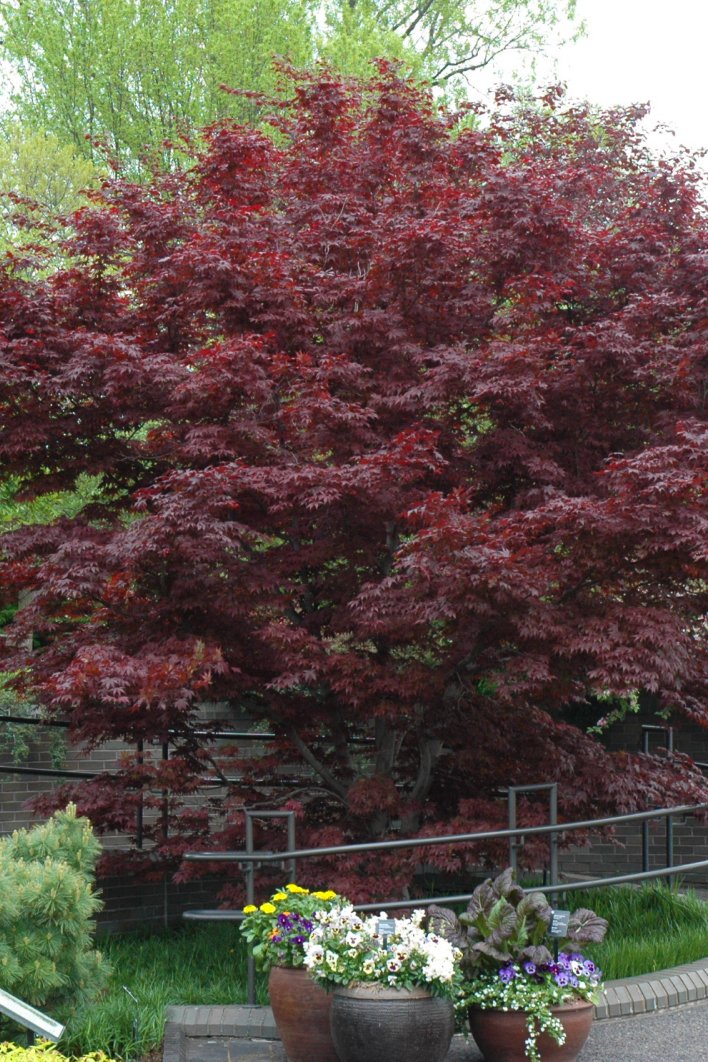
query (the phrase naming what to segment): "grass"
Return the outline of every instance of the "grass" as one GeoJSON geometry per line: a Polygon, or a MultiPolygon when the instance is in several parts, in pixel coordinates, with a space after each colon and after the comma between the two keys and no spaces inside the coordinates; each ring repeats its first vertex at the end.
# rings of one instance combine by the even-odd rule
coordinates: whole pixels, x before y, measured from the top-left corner
{"type": "Polygon", "coordinates": [[[652,972],[708,957],[708,904],[692,892],[681,893],[660,883],[641,888],[617,887],[568,894],[568,907],[589,907],[608,920],[610,929],[604,942],[589,949],[608,980],[652,972]]]}
{"type": "MultiPolygon", "coordinates": [[[[99,1048],[113,1058],[134,1059],[154,1050],[163,1040],[165,1007],[174,1004],[230,1004],[247,1001],[246,949],[235,925],[191,923],[162,933],[117,935],[101,939],[99,946],[113,968],[108,990],[100,1000],[67,1019],[67,1026],[61,1045],[63,1053],[78,1054],[99,1048]]],[[[261,976],[257,983],[259,1002],[268,1002],[265,981],[261,976]]]]}
{"type": "MultiPolygon", "coordinates": [[[[113,1058],[135,1059],[155,1050],[162,1042],[165,1008],[172,1004],[228,1004],[246,1001],[246,952],[235,924],[189,924],[161,934],[113,936],[100,943],[113,968],[110,986],[103,998],[68,1020],[62,1052],[78,1054],[100,1049],[113,1058]],[[123,986],[136,998],[135,1004],[123,986]]],[[[568,893],[558,906],[590,907],[610,922],[607,941],[588,950],[609,979],[649,972],[708,957],[708,905],[693,894],[684,895],[661,884],[638,889],[627,887],[568,893]]],[[[267,1002],[265,980],[258,978],[259,1002],[267,1002]]]]}

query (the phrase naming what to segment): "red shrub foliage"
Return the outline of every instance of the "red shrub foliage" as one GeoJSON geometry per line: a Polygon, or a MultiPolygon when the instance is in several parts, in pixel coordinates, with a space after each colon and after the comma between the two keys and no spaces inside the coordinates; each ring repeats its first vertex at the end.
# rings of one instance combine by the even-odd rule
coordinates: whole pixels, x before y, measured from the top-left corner
{"type": "MultiPolygon", "coordinates": [[[[82,812],[123,827],[141,785],[187,794],[216,766],[197,719],[202,702],[223,701],[269,723],[278,737],[256,769],[234,757],[223,835],[209,838],[205,814],[174,808],[167,838],[157,817],[155,857],[238,837],[243,803],[269,800],[254,780],[286,763],[307,765],[296,793],[300,840],[385,837],[398,819],[405,834],[493,825],[498,786],[559,780],[563,813],[571,817],[705,796],[703,779],[686,759],[615,755],[574,724],[580,705],[601,716],[599,697],[649,691],[660,706],[708,726],[700,623],[705,591],[705,432],[701,367],[708,344],[708,226],[691,161],[652,157],[638,132],[638,110],[591,114],[552,93],[542,105],[505,104],[474,122],[442,111],[384,63],[377,78],[361,86],[325,74],[295,76],[291,103],[273,109],[275,136],[223,123],[211,127],[192,170],[158,177],[144,187],[113,179],[73,221],[72,264],[34,280],[10,261],[0,276],[0,472],[22,477],[28,496],[72,486],[81,472],[101,477],[100,497],[75,518],[9,532],[2,539],[3,595],[32,591],[7,633],[4,667],[25,668],[47,710],[69,719],[76,739],[172,740],[174,760],[134,762],[118,780],[87,784],[78,795],[82,812]],[[29,655],[23,647],[31,631],[39,646],[29,655]]],[[[366,864],[364,895],[401,874],[394,862],[366,864]]]]}

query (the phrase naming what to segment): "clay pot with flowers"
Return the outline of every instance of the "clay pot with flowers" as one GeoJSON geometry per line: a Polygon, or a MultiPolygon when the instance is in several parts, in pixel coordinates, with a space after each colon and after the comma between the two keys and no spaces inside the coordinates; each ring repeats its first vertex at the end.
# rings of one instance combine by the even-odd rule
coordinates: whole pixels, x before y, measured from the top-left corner
{"type": "Polygon", "coordinates": [[[423,928],[424,911],[414,911],[410,918],[388,919],[385,913],[367,917],[357,914],[350,905],[339,909],[314,912],[315,925],[305,946],[305,964],[313,978],[333,993],[331,1020],[333,1040],[341,1062],[444,1062],[454,1029],[453,999],[457,995],[461,981],[460,954],[446,939],[423,928]]]}
{"type": "Polygon", "coordinates": [[[260,905],[245,906],[241,931],[249,945],[257,968],[269,972],[268,991],[274,1018],[289,1062],[339,1062],[331,1037],[330,1026],[331,997],[312,979],[304,965],[305,946],[315,925],[313,917],[315,911],[327,912],[337,910],[345,901],[331,890],[310,890],[290,882],[260,905]]]}
{"type": "Polygon", "coordinates": [[[472,1034],[487,1062],[574,1062],[589,1034],[596,1000],[601,990],[601,971],[579,949],[580,944],[602,942],[608,923],[586,908],[576,910],[570,917],[565,937],[550,950],[548,934],[553,912],[543,892],[525,892],[516,882],[510,868],[495,880],[488,879],[474,890],[466,912],[458,917],[450,910],[432,905],[428,911],[428,927],[450,940],[462,953],[464,980],[458,1005],[467,1010],[472,1034]]]}

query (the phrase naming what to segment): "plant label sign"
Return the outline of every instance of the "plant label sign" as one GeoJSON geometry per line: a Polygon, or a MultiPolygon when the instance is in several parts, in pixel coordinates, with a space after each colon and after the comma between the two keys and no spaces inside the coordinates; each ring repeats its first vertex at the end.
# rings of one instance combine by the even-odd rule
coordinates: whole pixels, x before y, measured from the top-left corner
{"type": "Polygon", "coordinates": [[[548,932],[551,937],[563,938],[567,935],[570,916],[570,910],[553,910],[550,926],[548,932]]]}
{"type": "Polygon", "coordinates": [[[385,947],[387,938],[395,932],[395,919],[379,919],[377,929],[379,935],[383,938],[385,947]]]}

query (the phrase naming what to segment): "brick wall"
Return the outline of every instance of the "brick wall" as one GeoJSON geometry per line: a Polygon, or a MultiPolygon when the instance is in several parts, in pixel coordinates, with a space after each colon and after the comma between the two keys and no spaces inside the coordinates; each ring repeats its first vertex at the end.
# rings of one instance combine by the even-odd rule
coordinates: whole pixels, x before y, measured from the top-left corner
{"type": "Polygon", "coordinates": [[[99,881],[99,886],[104,908],[97,917],[98,933],[121,932],[144,928],[157,929],[181,922],[184,910],[217,907],[217,894],[222,883],[216,879],[207,879],[180,884],[176,884],[168,880],[149,883],[139,882],[123,877],[113,877],[99,881]]]}
{"type": "MultiPolygon", "coordinates": [[[[561,853],[559,861],[561,874],[571,878],[578,877],[597,878],[623,875],[642,871],[642,823],[624,825],[617,829],[614,841],[593,838],[589,846],[573,848],[561,853]]],[[[708,860],[708,823],[698,821],[694,816],[680,816],[673,824],[673,865],[708,860]]],[[[664,820],[657,820],[649,825],[649,870],[666,866],[666,829],[664,820]]],[[[682,880],[695,885],[708,885],[708,867],[683,876],[682,880]]]]}

